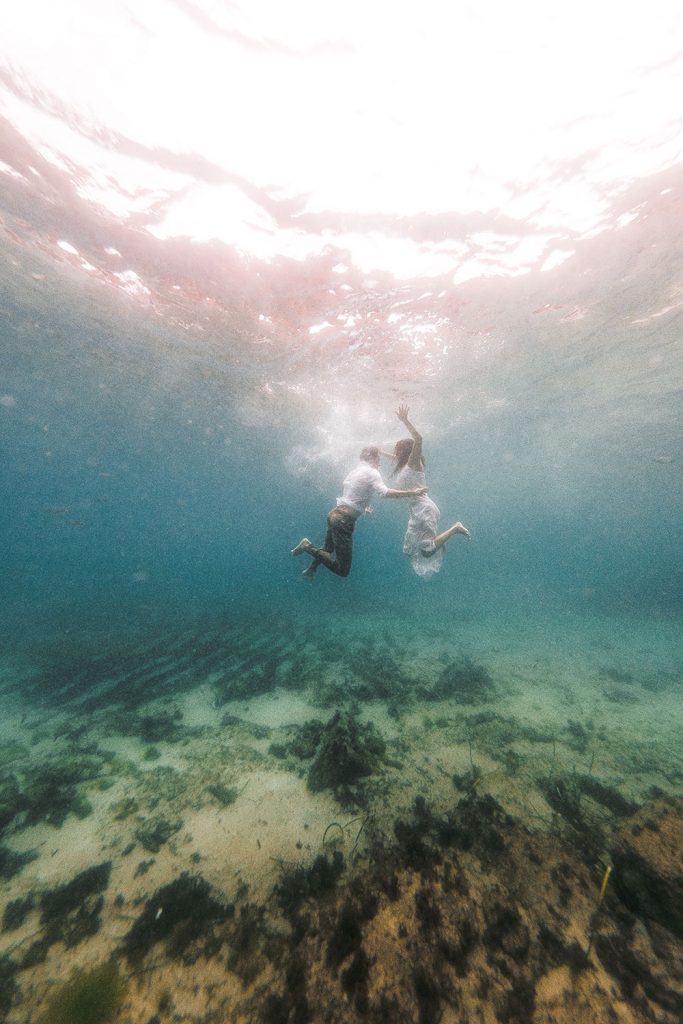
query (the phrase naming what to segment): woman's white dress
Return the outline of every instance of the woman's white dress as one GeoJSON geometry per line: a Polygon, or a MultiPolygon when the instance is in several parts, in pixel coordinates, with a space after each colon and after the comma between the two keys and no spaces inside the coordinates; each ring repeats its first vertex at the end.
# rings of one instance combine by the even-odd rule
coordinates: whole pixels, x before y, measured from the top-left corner
{"type": "MultiPolygon", "coordinates": [[[[435,551],[434,539],[437,535],[440,511],[434,501],[427,494],[409,500],[410,515],[406,532],[404,538],[403,551],[410,558],[411,564],[416,574],[423,578],[427,578],[440,570],[444,555],[443,545],[435,551]],[[426,557],[432,552],[431,557],[426,557]]],[[[426,486],[425,471],[416,471],[405,465],[394,478],[396,489],[409,489],[426,486]]]]}

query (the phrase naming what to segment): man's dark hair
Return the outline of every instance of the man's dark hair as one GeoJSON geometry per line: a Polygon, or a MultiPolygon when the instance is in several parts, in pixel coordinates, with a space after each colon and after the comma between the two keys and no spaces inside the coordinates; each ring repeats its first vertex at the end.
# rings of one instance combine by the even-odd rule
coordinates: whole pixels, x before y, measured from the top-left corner
{"type": "Polygon", "coordinates": [[[374,446],[366,446],[360,453],[360,460],[368,462],[377,459],[379,456],[379,451],[378,447],[374,446]]]}

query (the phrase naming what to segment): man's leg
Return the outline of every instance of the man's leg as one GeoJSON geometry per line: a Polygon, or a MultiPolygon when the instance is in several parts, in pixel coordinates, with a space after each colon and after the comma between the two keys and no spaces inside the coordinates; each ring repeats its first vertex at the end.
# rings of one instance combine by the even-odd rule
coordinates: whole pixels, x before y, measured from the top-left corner
{"type": "MultiPolygon", "coordinates": [[[[352,558],[353,532],[355,525],[355,517],[347,513],[342,512],[337,507],[328,514],[328,532],[324,548],[316,548],[311,545],[307,552],[313,556],[314,561],[309,569],[321,564],[335,574],[341,576],[348,576],[350,571],[352,558]]],[[[306,576],[310,575],[307,569],[306,576]]]]}
{"type": "MultiPolygon", "coordinates": [[[[328,518],[328,523],[325,541],[321,550],[332,554],[334,551],[334,533],[329,523],[329,515],[328,518]]],[[[313,560],[309,566],[302,574],[305,578],[312,579],[315,575],[316,571],[321,563],[321,560],[314,556],[313,560]]],[[[311,553],[309,550],[307,553],[311,553]]]]}

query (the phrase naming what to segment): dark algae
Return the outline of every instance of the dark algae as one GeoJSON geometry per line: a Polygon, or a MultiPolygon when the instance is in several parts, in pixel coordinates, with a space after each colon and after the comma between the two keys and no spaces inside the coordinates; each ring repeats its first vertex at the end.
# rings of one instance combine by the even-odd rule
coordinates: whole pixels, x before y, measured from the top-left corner
{"type": "Polygon", "coordinates": [[[62,941],[68,946],[76,945],[95,934],[101,926],[101,914],[104,903],[103,891],[108,888],[112,865],[110,860],[80,872],[69,882],[44,892],[40,900],[40,922],[51,942],[62,941]]]}
{"type": "Polygon", "coordinates": [[[435,701],[440,700],[451,700],[458,704],[473,705],[490,701],[494,695],[494,683],[489,671],[483,666],[464,656],[459,659],[449,662],[444,668],[435,683],[431,686],[418,688],[418,694],[423,699],[435,701]]]}
{"type": "Polygon", "coordinates": [[[234,915],[234,905],[224,903],[213,894],[210,886],[202,877],[183,873],[174,881],[158,889],[148,901],[143,912],[137,919],[124,938],[122,945],[123,952],[131,963],[139,962],[156,944],[165,943],[167,955],[181,958],[191,946],[201,940],[207,941],[215,924],[225,921],[234,915]]]}
{"type": "Polygon", "coordinates": [[[35,900],[32,894],[25,897],[19,897],[8,902],[3,913],[2,920],[2,931],[11,931],[15,930],[21,926],[30,912],[35,908],[35,900]]]}
{"type": "Polygon", "coordinates": [[[23,867],[38,858],[38,851],[17,852],[8,847],[0,845],[0,879],[9,881],[22,871],[23,867]]]}
{"type": "Polygon", "coordinates": [[[11,1008],[17,994],[18,988],[16,977],[18,969],[16,963],[11,960],[9,956],[4,955],[0,957],[0,1020],[6,1019],[6,1015],[11,1008]]]}
{"type": "Polygon", "coordinates": [[[351,714],[338,711],[322,730],[315,754],[308,770],[307,780],[309,788],[314,792],[331,789],[340,801],[352,805],[365,803],[365,798],[361,783],[380,768],[386,753],[386,746],[377,729],[370,723],[362,724],[351,714]]]}
{"type": "Polygon", "coordinates": [[[294,638],[271,657],[267,644],[225,633],[214,638],[223,663],[207,653],[210,726],[186,726],[177,694],[137,703],[125,693],[117,708],[94,711],[101,739],[92,740],[76,714],[60,725],[57,739],[37,729],[39,753],[32,765],[25,745],[8,746],[0,799],[4,832],[0,863],[6,895],[1,914],[6,953],[0,960],[0,1020],[21,1024],[24,1008],[38,1023],[68,1021],[113,1022],[137,1012],[143,1024],[182,1019],[191,1024],[307,1024],[314,1021],[413,1024],[489,1019],[496,1024],[521,1024],[619,1020],[615,1005],[632,1020],[680,1024],[683,993],[681,876],[682,808],[658,783],[639,789],[600,754],[602,724],[578,709],[563,713],[554,729],[498,712],[494,703],[504,682],[475,660],[437,654],[422,673],[410,664],[410,646],[381,638],[329,648],[311,640],[304,670],[294,638]],[[33,857],[23,830],[34,825],[54,838],[55,856],[82,801],[91,798],[113,824],[99,862],[53,886],[40,885],[33,857]],[[312,813],[294,814],[287,846],[268,856],[273,803],[266,803],[261,779],[272,770],[277,791],[302,794],[312,813]],[[307,707],[334,709],[277,726],[264,726],[248,685],[258,692],[307,690],[307,707]],[[519,819],[492,793],[527,787],[537,815],[519,819]],[[125,736],[129,760],[105,751],[107,737],[125,736]],[[71,955],[82,965],[73,975],[56,976],[55,965],[71,955]],[[204,840],[207,822],[221,828],[222,846],[204,840]],[[113,958],[102,964],[105,913],[113,958]],[[254,880],[243,868],[252,853],[262,868],[254,880]],[[316,681],[312,665],[323,674],[318,702],[308,700],[316,681]],[[33,979],[44,979],[36,1014],[33,979]],[[376,718],[358,702],[380,701],[376,718]],[[254,669],[251,684],[234,676],[254,669]],[[210,772],[201,756],[211,750],[210,772]]]}
{"type": "Polygon", "coordinates": [[[128,988],[128,984],[120,972],[116,962],[112,960],[96,967],[78,970],[50,996],[47,1009],[41,1020],[41,1024],[107,1024],[114,1021],[122,1004],[128,988]]]}
{"type": "Polygon", "coordinates": [[[159,816],[139,824],[134,833],[135,837],[146,851],[153,853],[158,853],[162,846],[181,829],[183,824],[181,820],[172,820],[159,816]]]}
{"type": "MultiPolygon", "coordinates": [[[[282,948],[275,958],[284,984],[266,997],[257,1015],[260,1020],[288,1020],[296,999],[284,981],[288,963],[296,963],[297,977],[307,977],[303,1015],[313,1006],[324,1006],[327,1020],[343,1024],[352,1013],[369,1020],[438,1022],[447,1006],[452,1013],[476,1013],[492,1006],[500,1024],[529,1024],[539,1008],[538,985],[548,972],[562,966],[568,969],[560,1020],[579,1019],[581,1001],[589,991],[602,1020],[611,1019],[609,996],[588,956],[588,935],[600,884],[579,854],[558,836],[533,836],[489,798],[471,794],[445,814],[434,812],[423,797],[414,803],[411,814],[395,821],[396,842],[371,846],[366,867],[359,873],[354,868],[314,898],[301,871],[285,902],[291,920],[305,906],[306,924],[297,934],[295,955],[282,948]],[[578,922],[584,922],[584,946],[574,936],[578,922]],[[411,968],[406,970],[400,948],[409,947],[411,968]]],[[[677,1024],[683,981],[683,970],[667,978],[662,964],[672,963],[673,947],[661,939],[659,953],[662,966],[651,970],[643,954],[633,947],[633,923],[623,928],[629,912],[612,898],[602,911],[593,956],[615,980],[638,1020],[652,1006],[655,1019],[677,1024]]],[[[289,889],[280,882],[280,899],[289,889]]]]}

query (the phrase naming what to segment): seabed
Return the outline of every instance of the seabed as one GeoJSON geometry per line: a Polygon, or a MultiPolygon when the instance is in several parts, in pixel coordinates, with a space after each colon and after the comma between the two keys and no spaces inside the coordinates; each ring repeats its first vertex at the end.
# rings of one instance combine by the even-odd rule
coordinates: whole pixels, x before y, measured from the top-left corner
{"type": "Polygon", "coordinates": [[[358,1021],[427,1024],[579,1024],[683,1021],[683,779],[680,622],[592,616],[489,621],[431,620],[426,628],[408,619],[348,615],[334,622],[244,617],[181,632],[132,637],[121,647],[76,637],[0,664],[4,716],[0,730],[0,1017],[9,1024],[219,1022],[278,1024],[358,1021]]]}

